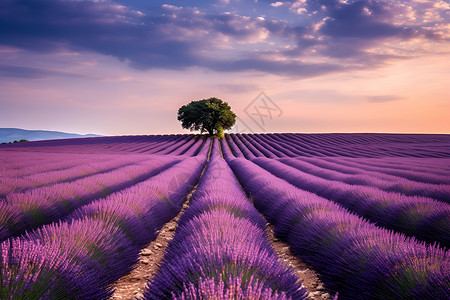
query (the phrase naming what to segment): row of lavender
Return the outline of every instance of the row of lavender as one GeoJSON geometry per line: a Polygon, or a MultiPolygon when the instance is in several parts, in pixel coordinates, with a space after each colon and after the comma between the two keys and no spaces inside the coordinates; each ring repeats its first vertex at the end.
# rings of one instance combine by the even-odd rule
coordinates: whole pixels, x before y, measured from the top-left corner
{"type": "MultiPolygon", "coordinates": [[[[442,184],[449,183],[448,173],[450,166],[448,159],[450,157],[442,158],[424,158],[420,159],[416,158],[407,159],[390,157],[390,159],[395,159],[394,163],[395,165],[376,166],[377,162],[373,159],[357,158],[359,159],[351,159],[343,157],[344,158],[325,158],[324,160],[338,163],[339,165],[358,168],[364,171],[375,172],[389,175],[394,177],[396,176],[408,179],[409,180],[434,184],[442,184]],[[402,162],[409,167],[401,169],[400,165],[402,162]]],[[[388,160],[385,157],[383,161],[388,160]]]]}
{"type": "Polygon", "coordinates": [[[259,155],[256,148],[257,144],[253,144],[248,141],[244,142],[244,137],[236,135],[227,138],[236,143],[222,143],[222,149],[225,157],[231,160],[234,156],[233,150],[240,149],[243,156],[256,162],[271,172],[300,188],[317,194],[342,205],[382,226],[410,235],[431,243],[438,242],[444,247],[450,247],[450,205],[450,180],[447,169],[449,159],[425,159],[426,165],[417,164],[417,158],[415,158],[416,164],[407,164],[411,159],[399,159],[403,164],[395,164],[396,160],[391,158],[390,163],[379,160],[372,166],[373,159],[355,158],[323,158],[313,157],[281,158],[279,163],[276,159],[262,158],[269,155],[259,155]]]}
{"type": "Polygon", "coordinates": [[[299,188],[316,194],[337,203],[383,227],[394,230],[430,243],[438,242],[442,246],[450,249],[450,205],[429,198],[413,196],[406,196],[398,193],[382,191],[372,187],[357,185],[353,185],[325,179],[305,173],[289,165],[301,167],[303,162],[293,159],[284,160],[288,165],[276,160],[264,158],[259,158],[252,161],[267,170],[272,174],[281,178],[299,188]]]}
{"type": "Polygon", "coordinates": [[[88,154],[81,155],[71,154],[32,152],[4,152],[1,156],[2,169],[0,171],[0,199],[11,193],[28,190],[39,187],[52,184],[77,180],[88,176],[100,173],[106,173],[123,166],[135,164],[149,158],[141,155],[110,155],[88,154]]]}
{"type": "Polygon", "coordinates": [[[171,155],[196,156],[205,148],[209,148],[209,140],[206,136],[198,135],[180,135],[173,135],[131,136],[107,137],[101,137],[77,139],[42,141],[8,145],[0,145],[0,149],[10,150],[35,151],[44,152],[81,153],[109,153],[113,154],[120,153],[143,153],[148,154],[171,155]]]}
{"type": "MultiPolygon", "coordinates": [[[[413,194],[417,192],[421,193],[425,196],[446,198],[448,201],[448,194],[440,196],[443,190],[448,193],[450,180],[448,173],[450,169],[450,152],[442,158],[414,158],[390,157],[390,164],[385,163],[380,164],[380,160],[374,161],[376,159],[362,158],[367,152],[355,149],[351,156],[359,156],[358,159],[349,160],[349,158],[341,157],[325,157],[321,158],[317,157],[310,158],[300,153],[293,153],[288,150],[290,146],[284,142],[281,142],[269,144],[263,141],[269,139],[269,134],[264,137],[257,135],[228,135],[222,142],[222,147],[224,151],[228,149],[228,159],[235,157],[245,157],[249,159],[253,159],[257,157],[266,157],[270,158],[297,157],[303,160],[314,160],[319,163],[335,163],[338,169],[335,167],[324,166],[327,168],[346,173],[347,171],[341,169],[349,167],[359,168],[361,172],[366,172],[378,177],[382,180],[395,181],[395,183],[383,188],[393,191],[413,194]],[[278,151],[273,147],[276,147],[284,152],[278,151]]],[[[435,144],[430,150],[431,155],[435,152],[446,152],[435,144]]],[[[396,142],[408,149],[408,144],[403,143],[401,138],[396,142]]],[[[296,147],[298,148],[303,145],[297,142],[296,147]]],[[[315,148],[320,151],[320,146],[315,148]]],[[[383,155],[389,155],[387,152],[383,155]]],[[[385,156],[382,161],[384,163],[385,156]]]]}
{"type": "MultiPolygon", "coordinates": [[[[386,191],[395,192],[407,195],[426,197],[450,203],[450,159],[448,154],[447,158],[390,158],[390,163],[385,163],[371,159],[364,158],[352,159],[341,157],[329,157],[325,158],[297,156],[299,161],[295,167],[302,165],[301,170],[323,178],[345,183],[371,186],[386,191]]],[[[251,138],[262,140],[259,136],[232,135],[221,141],[225,158],[230,159],[237,157],[244,157],[248,159],[254,159],[260,157],[266,157],[273,158],[284,157],[285,161],[290,161],[285,157],[292,156],[285,154],[276,156],[276,150],[269,145],[259,142],[247,140],[251,138]]],[[[286,144],[277,144],[278,147],[286,151],[286,144]]],[[[359,154],[356,149],[353,154],[359,154]]],[[[360,155],[365,155],[363,151],[360,155]]]]}
{"type": "MultiPolygon", "coordinates": [[[[381,170],[377,168],[362,166],[356,163],[346,163],[341,159],[328,160],[315,158],[304,158],[295,160],[288,158],[282,158],[281,161],[294,167],[302,171],[318,177],[330,180],[343,182],[348,184],[359,185],[372,186],[384,191],[397,192],[407,195],[416,195],[431,198],[445,202],[450,203],[450,190],[449,179],[444,168],[445,162],[439,167],[432,169],[433,173],[428,173],[417,170],[410,177],[410,179],[385,173],[381,170]],[[430,183],[431,180],[438,183],[430,183]],[[413,179],[422,180],[422,182],[413,179]]],[[[408,174],[402,174],[404,177],[408,174]]],[[[384,170],[386,172],[390,170],[384,170]]]]}
{"type": "Polygon", "coordinates": [[[334,157],[338,156],[349,157],[384,157],[388,156],[403,157],[432,157],[437,158],[450,156],[450,135],[424,135],[390,134],[297,134],[287,133],[285,134],[231,134],[226,136],[226,142],[231,145],[237,145],[237,149],[232,149],[236,156],[244,155],[265,156],[270,158],[290,156],[291,157],[299,156],[304,157],[334,157]]]}
{"type": "Polygon", "coordinates": [[[122,166],[105,173],[100,173],[84,177],[77,180],[52,184],[22,192],[10,193],[0,202],[0,242],[12,236],[16,236],[26,231],[60,219],[74,211],[76,209],[98,198],[133,185],[150,177],[169,167],[178,161],[171,157],[163,157],[153,158],[147,156],[134,164],[122,166]]]}
{"type": "Polygon", "coordinates": [[[275,227],[276,235],[290,244],[292,250],[300,257],[314,267],[328,288],[339,291],[339,299],[450,299],[450,260],[446,251],[435,246],[427,245],[412,238],[380,228],[334,203],[309,192],[301,190],[275,176],[245,158],[236,158],[228,161],[247,193],[252,196],[255,205],[275,227]]]}
{"type": "MultiPolygon", "coordinates": [[[[359,159],[349,158],[305,157],[293,159],[294,158],[283,158],[277,161],[277,155],[274,155],[276,148],[267,146],[262,139],[264,137],[254,135],[252,140],[246,137],[245,143],[240,140],[244,139],[238,135],[233,135],[226,138],[231,139],[236,143],[226,143],[223,139],[220,145],[223,155],[227,160],[232,161],[232,165],[238,149],[242,155],[258,163],[277,175],[284,178],[288,181],[304,189],[316,192],[332,200],[345,205],[353,210],[366,217],[371,217],[372,213],[372,220],[378,221],[379,223],[388,228],[394,228],[398,231],[402,231],[409,234],[418,236],[428,241],[433,242],[437,240],[444,246],[448,245],[448,228],[449,217],[448,206],[443,205],[448,194],[448,190],[445,184],[448,183],[447,168],[446,166],[447,160],[443,159],[426,159],[430,163],[428,166],[423,164],[421,159],[397,158],[393,158],[390,160],[378,160],[357,158],[359,159]],[[405,198],[401,195],[390,193],[395,179],[400,183],[401,188],[404,188],[405,178],[411,182],[405,182],[410,185],[416,183],[412,192],[410,189],[402,193],[408,192],[412,195],[422,195],[416,191],[423,191],[425,197],[439,198],[440,202],[424,198],[417,200],[419,198],[407,197],[405,198]],[[362,180],[362,185],[376,186],[376,189],[354,186],[352,180],[362,180]],[[261,157],[271,157],[272,159],[265,159],[261,157]],[[415,215],[416,211],[420,212],[418,216],[415,215]],[[372,163],[377,161],[376,166],[372,163]],[[380,180],[377,176],[383,177],[380,180]],[[372,180],[375,175],[376,180],[372,180]],[[431,231],[427,232],[428,227],[431,231]],[[421,186],[416,184],[425,184],[421,186]],[[401,162],[401,164],[396,163],[401,162]]],[[[449,278],[441,275],[449,273],[449,267],[447,254],[441,250],[438,250],[433,247],[428,247],[415,241],[414,239],[405,239],[402,235],[389,233],[385,230],[380,229],[353,215],[348,217],[349,213],[338,206],[321,198],[318,202],[315,195],[309,206],[303,206],[291,199],[297,197],[306,197],[309,193],[302,192],[299,194],[293,191],[294,197],[289,189],[294,188],[285,181],[280,180],[273,176],[265,181],[261,181],[263,185],[267,185],[272,192],[266,190],[267,195],[260,195],[265,202],[263,204],[268,206],[267,210],[271,211],[270,206],[275,206],[274,210],[276,215],[280,214],[280,218],[284,220],[279,222],[283,225],[277,226],[281,231],[286,230],[290,232],[293,223],[298,231],[304,225],[306,234],[312,234],[312,237],[301,236],[300,241],[307,242],[311,241],[310,238],[319,237],[319,241],[315,243],[309,253],[302,248],[308,246],[294,246],[304,250],[298,250],[298,255],[308,257],[309,254],[311,261],[315,260],[315,264],[311,263],[323,274],[324,278],[329,278],[325,281],[329,287],[339,290],[344,283],[338,282],[341,275],[335,274],[343,274],[347,277],[342,277],[348,284],[352,284],[356,280],[356,287],[349,292],[344,289],[342,297],[353,297],[360,288],[364,289],[368,286],[373,290],[379,279],[383,289],[385,285],[390,286],[385,293],[373,293],[377,297],[381,295],[393,298],[393,295],[410,296],[410,295],[427,297],[436,296],[436,297],[449,296],[445,293],[438,289],[437,295],[428,291],[435,287],[443,287],[448,289],[450,287],[445,285],[449,278]],[[372,267],[376,269],[374,279],[369,276],[361,282],[359,278],[355,279],[351,272],[354,272],[363,278],[366,271],[369,275],[372,267]],[[341,258],[341,255],[345,261],[339,261],[335,271],[328,266],[321,266],[327,264],[336,258],[341,258]],[[304,213],[307,214],[311,211],[315,212],[310,217],[314,220],[306,219],[300,222],[298,214],[304,213]],[[409,249],[406,253],[407,259],[403,260],[401,256],[392,254],[404,248],[409,249]],[[389,274],[394,273],[388,281],[383,281],[377,272],[381,273],[386,271],[389,274]],[[318,213],[323,210],[328,211],[328,215],[324,216],[316,222],[314,221],[318,213]],[[322,256],[328,251],[337,251],[335,256],[328,254],[329,258],[321,258],[317,259],[317,256],[322,256]],[[348,265],[353,260],[357,260],[356,269],[361,268],[360,270],[355,271],[351,265],[348,269],[348,265]],[[333,217],[328,223],[322,220],[334,215],[337,212],[342,212],[346,212],[333,217]],[[420,261],[413,265],[413,271],[407,268],[408,263],[416,260],[420,261]],[[324,226],[326,235],[321,238],[320,231],[324,229],[319,226],[324,226]],[[372,249],[377,247],[381,244],[381,250],[377,249],[372,253],[372,249]],[[349,243],[351,251],[347,254],[348,245],[344,243],[349,243]],[[417,290],[410,287],[415,284],[418,284],[417,290]],[[424,268],[422,264],[429,264],[428,269],[424,268]],[[289,209],[295,211],[294,215],[289,213],[289,209]],[[366,237],[368,239],[367,244],[363,245],[366,237]],[[282,194],[283,189],[290,192],[282,194]],[[361,256],[355,256],[359,251],[361,252],[361,256]],[[296,225],[297,220],[302,226],[296,225]],[[269,200],[275,203],[269,205],[269,200]],[[415,255],[419,256],[419,260],[414,256],[415,255]],[[424,272],[419,272],[421,267],[424,272]],[[431,272],[429,268],[435,268],[431,272]],[[282,226],[287,226],[284,230],[282,226]],[[290,208],[291,204],[295,207],[290,208]],[[434,256],[435,260],[430,259],[434,256]],[[282,216],[288,218],[283,219],[282,216]],[[278,185],[282,186],[279,189],[278,185]],[[347,272],[345,268],[350,271],[347,272]]],[[[51,220],[56,220],[73,211],[76,207],[65,211],[62,216],[57,213],[66,209],[65,199],[60,204],[58,199],[59,195],[51,199],[51,192],[47,194],[41,193],[46,197],[50,197],[50,202],[43,201],[44,207],[36,206],[36,210],[33,203],[41,202],[37,198],[30,203],[23,199],[33,196],[32,191],[38,191],[51,186],[51,185],[36,189],[27,188],[21,193],[14,193],[11,195],[26,195],[21,198],[17,198],[17,203],[23,203],[18,206],[25,207],[26,215],[24,219],[28,219],[29,224],[35,224],[28,227],[34,228],[43,224],[38,222],[42,217],[41,213],[50,207],[50,213],[46,213],[45,218],[49,217],[52,218],[52,214],[56,214],[51,220]]],[[[229,287],[245,287],[240,293],[258,293],[263,291],[263,289],[258,289],[258,284],[250,285],[242,285],[236,281],[234,284],[215,285],[211,279],[215,276],[196,277],[198,278],[207,278],[200,280],[186,281],[185,287],[181,290],[175,289],[176,297],[201,297],[202,294],[209,289],[214,289],[211,295],[216,295],[223,294],[230,291],[229,287]]],[[[92,266],[92,260],[88,260],[87,264],[81,263],[76,268],[84,268],[82,272],[89,278],[91,270],[93,278],[98,273],[102,274],[101,268],[96,269],[92,266]]],[[[69,225],[83,219],[83,214],[89,214],[97,217],[95,211],[98,209],[88,206],[84,206],[85,211],[70,219],[69,225]]],[[[92,193],[90,199],[83,204],[88,203],[103,193],[108,193],[112,191],[104,187],[115,186],[109,183],[105,185],[100,183],[99,188],[92,190],[98,194],[92,193]]],[[[11,248],[11,244],[6,250],[8,258],[11,254],[11,249],[18,252],[20,251],[15,249],[20,249],[24,250],[27,247],[41,251],[39,246],[26,244],[27,240],[13,240],[17,243],[22,243],[22,248],[11,248]]],[[[44,252],[54,259],[54,263],[58,264],[57,258],[50,255],[61,253],[57,247],[50,250],[44,247],[44,252]]],[[[263,169],[254,166],[258,169],[253,169],[255,173],[246,173],[242,175],[244,179],[240,178],[242,180],[247,180],[257,173],[265,174],[263,169]]],[[[138,231],[128,230],[123,229],[119,232],[130,232],[125,234],[127,238],[133,240],[133,235],[137,232],[142,231],[144,227],[137,226],[138,231]]],[[[188,238],[186,242],[184,240],[189,234],[186,232],[180,236],[180,244],[189,247],[193,242],[188,238]]],[[[195,142],[203,145],[199,154],[196,148],[195,154],[202,156],[208,148],[208,143],[199,142],[200,139],[195,142]]],[[[222,184],[222,177],[227,178],[227,171],[223,174],[215,172],[215,182],[222,184]]],[[[10,168],[11,172],[21,172],[21,167],[20,163],[15,164],[11,162],[10,168]]],[[[130,226],[134,228],[132,223],[123,222],[123,218],[117,218],[119,226],[130,226]]],[[[241,165],[241,161],[247,163],[246,167],[251,169],[252,163],[244,159],[238,159],[236,164],[241,165]]],[[[90,180],[78,181],[87,177],[73,181],[81,183],[81,186],[89,185],[90,180]]],[[[104,217],[109,220],[108,215],[112,212],[97,214],[101,220],[104,217]]],[[[187,143],[183,143],[187,150],[183,155],[194,148],[187,143]]],[[[167,160],[169,164],[177,162],[177,158],[173,156],[167,160]]],[[[114,145],[113,149],[120,149],[121,146],[126,152],[126,144],[122,145],[114,145]]],[[[133,206],[133,197],[128,198],[127,206],[133,206]]],[[[197,233],[196,237],[203,235],[209,238],[208,234],[202,231],[197,233]]],[[[363,290],[361,298],[371,298],[370,294],[366,294],[363,290]]],[[[100,209],[106,210],[111,204],[102,204],[100,209]]],[[[3,203],[10,204],[15,202],[10,200],[15,198],[10,197],[3,203]]],[[[60,229],[63,231],[58,231],[58,235],[74,229],[60,229]]],[[[24,171],[20,174],[28,174],[23,176],[32,175],[34,172],[24,171]]],[[[43,174],[51,170],[56,171],[53,169],[41,169],[43,174]]],[[[200,224],[209,224],[211,227],[213,223],[202,223],[199,221],[192,226],[200,224]]],[[[258,190],[259,179],[255,179],[256,190],[258,190]]],[[[152,237],[143,235],[143,240],[147,241],[152,237]]],[[[15,223],[7,222],[1,224],[12,224],[11,228],[14,229],[15,223]]],[[[182,144],[173,143],[172,146],[179,148],[182,144]]],[[[105,171],[100,171],[96,175],[104,176],[105,171]]],[[[209,196],[216,189],[204,187],[210,190],[209,196]]],[[[104,291],[106,296],[110,291],[105,292],[105,288],[99,288],[98,290],[104,291]]],[[[48,264],[52,265],[49,259],[46,263],[41,261],[42,265],[48,264]]],[[[271,291],[267,290],[274,295],[279,292],[275,290],[271,291]]],[[[75,295],[85,295],[84,292],[76,292],[75,295]]],[[[60,184],[69,184],[63,188],[65,189],[72,184],[68,182],[60,184]]],[[[226,236],[235,236],[236,233],[231,232],[226,236]]],[[[118,263],[117,268],[127,269],[118,263]]],[[[281,149],[285,148],[281,142],[278,146],[281,149]]],[[[295,236],[294,240],[298,238],[296,233],[288,234],[295,236]]],[[[187,217],[186,224],[190,224],[191,220],[187,217]]],[[[53,284],[50,279],[49,283],[43,283],[43,285],[53,284]]],[[[74,290],[79,289],[74,282],[74,290]]],[[[63,243],[59,242],[61,247],[66,247],[63,243]]],[[[7,286],[12,284],[6,279],[7,286]]],[[[153,293],[149,292],[148,297],[152,297],[153,293]]],[[[94,256],[98,254],[98,251],[94,250],[94,256]]],[[[218,170],[227,169],[219,166],[218,170]]],[[[280,298],[284,291],[279,291],[280,298]]],[[[123,188],[129,184],[122,186],[118,186],[118,188],[123,188]]],[[[34,239],[41,240],[40,235],[34,239]]],[[[20,234],[20,232],[12,233],[12,235],[20,234]]],[[[98,286],[106,286],[104,282],[98,286]]],[[[132,180],[129,185],[137,182],[132,180]]],[[[94,224],[88,225],[95,229],[94,224]]],[[[176,177],[174,182],[180,182],[176,177]]],[[[71,256],[75,257],[73,253],[69,251],[71,256]]],[[[71,168],[69,164],[64,168],[71,168]]],[[[214,150],[217,150],[217,141],[214,150]]],[[[40,282],[45,282],[46,275],[43,275],[45,280],[40,282]]],[[[166,149],[169,153],[173,150],[166,149]]],[[[178,155],[178,160],[183,158],[178,155]]],[[[77,195],[74,200],[79,200],[77,195]]],[[[131,259],[126,264],[132,263],[131,259]]],[[[69,279],[64,279],[67,284],[69,279]]],[[[215,156],[217,156],[217,152],[213,152],[215,156]]],[[[215,161],[213,159],[211,169],[215,161]]],[[[238,176],[240,172],[235,170],[238,176]]],[[[229,186],[227,190],[233,190],[229,186]]],[[[88,191],[83,195],[89,195],[88,191]]],[[[8,226],[7,232],[11,231],[8,226]]],[[[21,295],[20,291],[15,294],[21,295]]],[[[194,259],[195,263],[200,262],[194,259]]],[[[263,206],[258,206],[261,210],[263,206]]],[[[154,218],[158,214],[153,214],[154,218]]],[[[24,162],[22,166],[27,165],[24,162]]],[[[85,228],[80,225],[79,228],[85,228]]],[[[76,273],[67,273],[71,275],[76,273]]],[[[203,197],[206,202],[207,198],[203,197]]],[[[52,235],[53,239],[57,238],[52,235]]],[[[10,240],[5,243],[14,241],[10,240]]],[[[220,194],[220,190],[216,191],[220,194]]],[[[9,232],[7,237],[11,235],[9,232]]],[[[36,243],[40,246],[40,242],[36,243]]],[[[291,242],[294,245],[295,241],[291,242]]],[[[78,256],[77,259],[82,259],[78,256]]],[[[19,291],[15,288],[14,291],[19,291]]],[[[95,279],[93,283],[95,286],[95,279]]],[[[280,156],[285,157],[288,155],[280,156]]],[[[210,183],[210,186],[214,184],[210,183]]]]}
{"type": "Polygon", "coordinates": [[[1,254],[0,299],[106,299],[112,295],[110,284],[131,270],[139,255],[139,250],[156,236],[156,231],[166,222],[178,213],[187,194],[192,188],[199,177],[205,162],[204,158],[187,158],[153,177],[107,197],[95,201],[78,209],[60,222],[45,226],[27,233],[22,237],[6,240],[0,246],[1,254]]]}
{"type": "MultiPolygon", "coordinates": [[[[323,150],[324,144],[309,144],[305,141],[300,141],[294,137],[299,135],[291,134],[229,134],[221,141],[223,148],[226,144],[230,149],[231,153],[234,157],[245,157],[249,159],[257,157],[279,158],[288,157],[323,157],[324,159],[345,158],[349,159],[358,157],[358,161],[368,161],[371,163],[379,157],[377,165],[391,168],[396,166],[392,166],[392,160],[395,160],[393,164],[398,165],[399,162],[407,166],[406,168],[410,170],[417,168],[417,163],[421,163],[420,158],[427,158],[427,165],[423,165],[421,170],[433,173],[433,167],[445,168],[446,170],[450,170],[450,165],[448,159],[450,156],[450,136],[441,134],[435,143],[427,143],[428,136],[417,135],[417,141],[414,143],[409,143],[406,135],[397,135],[389,143],[378,145],[379,139],[375,139],[370,143],[358,143],[358,134],[348,135],[347,140],[350,149],[345,152],[338,151],[342,145],[333,145],[333,152],[327,152],[323,150]],[[301,150],[305,147],[312,148],[311,152],[306,153],[301,150]],[[392,148],[401,148],[402,152],[389,151],[392,148]],[[385,162],[386,157],[389,157],[391,164],[385,162]],[[376,150],[371,151],[371,147],[377,147],[376,150]],[[415,154],[420,151],[420,155],[415,154]],[[351,141],[354,138],[355,142],[351,141]]],[[[401,175],[409,172],[401,172],[398,170],[393,173],[401,175]]],[[[373,134],[368,137],[377,137],[373,134]]]]}
{"type": "MultiPolygon", "coordinates": [[[[32,229],[57,220],[67,215],[77,208],[97,198],[127,187],[150,177],[180,160],[181,156],[169,155],[115,155],[93,154],[73,154],[9,151],[14,149],[7,151],[0,151],[1,172],[0,183],[0,241],[22,234],[26,229],[32,229]]],[[[185,147],[183,153],[188,157],[195,155],[201,157],[205,156],[209,150],[210,141],[200,137],[184,136],[183,139],[191,142],[183,146],[179,143],[175,143],[171,146],[164,143],[157,148],[171,147],[180,148],[185,147]]],[[[54,150],[62,146],[52,146],[54,150]]],[[[170,148],[164,151],[170,154],[170,148]]],[[[61,141],[52,141],[58,144],[61,141]]],[[[61,148],[70,147],[66,145],[61,148]]]]}
{"type": "Polygon", "coordinates": [[[149,285],[143,299],[304,299],[305,291],[294,274],[279,263],[277,255],[271,247],[265,232],[266,222],[247,199],[229,166],[219,155],[217,139],[213,146],[212,157],[199,185],[191,199],[190,206],[180,218],[174,239],[170,243],[165,255],[160,271],[149,285]]]}
{"type": "MultiPolygon", "coordinates": [[[[448,158],[450,154],[450,135],[394,134],[301,134],[285,133],[283,134],[227,134],[224,142],[233,147],[232,151],[236,157],[243,156],[265,156],[270,158],[283,157],[369,157],[400,157],[409,158],[413,157],[440,158],[448,158]]],[[[37,151],[56,151],[78,153],[116,153],[127,152],[157,154],[193,155],[200,150],[207,138],[197,135],[179,135],[126,136],[118,137],[103,137],[32,142],[23,144],[1,145],[0,149],[19,149],[37,151]]]]}

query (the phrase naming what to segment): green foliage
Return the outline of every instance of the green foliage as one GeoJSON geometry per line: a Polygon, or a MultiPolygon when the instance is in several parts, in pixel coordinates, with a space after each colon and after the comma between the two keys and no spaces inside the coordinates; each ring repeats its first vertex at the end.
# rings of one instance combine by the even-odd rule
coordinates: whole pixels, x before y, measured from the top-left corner
{"type": "Polygon", "coordinates": [[[236,116],[232,111],[228,103],[214,97],[210,98],[191,102],[190,103],[181,107],[178,111],[178,120],[182,122],[182,127],[191,130],[189,131],[200,130],[201,133],[208,132],[210,136],[215,135],[222,138],[224,135],[223,131],[230,128],[235,124],[236,116]]]}
{"type": "Polygon", "coordinates": [[[222,131],[218,131],[216,134],[216,138],[217,137],[220,139],[224,137],[225,136],[223,130],[222,131]]]}
{"type": "Polygon", "coordinates": [[[15,140],[12,142],[3,142],[0,144],[9,144],[16,143],[29,142],[29,141],[25,139],[22,139],[18,141],[16,140],[15,140]]]}

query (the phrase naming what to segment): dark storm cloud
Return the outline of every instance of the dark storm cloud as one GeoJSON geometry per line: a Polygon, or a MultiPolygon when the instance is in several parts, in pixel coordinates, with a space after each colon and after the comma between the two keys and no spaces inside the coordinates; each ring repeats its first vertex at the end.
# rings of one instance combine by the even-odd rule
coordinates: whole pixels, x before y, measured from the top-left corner
{"type": "MultiPolygon", "coordinates": [[[[235,13],[208,13],[207,9],[161,5],[152,8],[144,13],[110,1],[64,0],[1,0],[0,5],[0,44],[17,47],[31,51],[49,53],[67,49],[80,52],[91,51],[115,57],[134,68],[143,70],[152,68],[179,69],[198,66],[218,71],[240,71],[251,70],[300,77],[310,77],[350,68],[375,65],[381,61],[386,60],[387,56],[368,54],[366,50],[378,42],[390,38],[409,39],[421,36],[425,38],[438,38],[435,33],[428,29],[392,25],[397,12],[389,8],[384,2],[367,0],[353,2],[345,4],[332,0],[307,1],[305,7],[310,15],[308,24],[298,25],[284,21],[245,17],[235,13]],[[300,62],[304,53],[310,50],[325,58],[351,58],[354,65],[339,63],[312,63],[300,62]],[[276,41],[262,49],[259,43],[266,38],[276,41]],[[224,49],[231,48],[224,56],[224,49]],[[272,57],[279,56],[275,61],[272,57]],[[288,48],[283,46],[291,44],[288,48]]],[[[295,1],[286,1],[286,14],[290,4],[295,6],[295,1]]],[[[266,1],[260,5],[270,6],[270,2],[266,1]]]]}

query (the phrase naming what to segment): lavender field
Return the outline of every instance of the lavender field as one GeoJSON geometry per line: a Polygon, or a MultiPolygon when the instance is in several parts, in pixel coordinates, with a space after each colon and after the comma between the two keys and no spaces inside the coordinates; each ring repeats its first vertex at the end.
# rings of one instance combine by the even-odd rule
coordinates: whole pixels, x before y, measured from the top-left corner
{"type": "Polygon", "coordinates": [[[169,243],[155,277],[148,282],[141,299],[309,299],[309,293],[292,269],[281,261],[271,244],[267,231],[269,224],[274,230],[276,238],[286,243],[294,254],[316,271],[333,299],[450,299],[450,135],[388,134],[227,134],[221,140],[200,135],[169,135],[102,137],[21,143],[0,146],[0,238],[1,244],[0,299],[110,299],[114,292],[114,283],[134,269],[143,248],[156,238],[161,228],[180,213],[188,197],[189,203],[179,218],[174,237],[169,243]]]}

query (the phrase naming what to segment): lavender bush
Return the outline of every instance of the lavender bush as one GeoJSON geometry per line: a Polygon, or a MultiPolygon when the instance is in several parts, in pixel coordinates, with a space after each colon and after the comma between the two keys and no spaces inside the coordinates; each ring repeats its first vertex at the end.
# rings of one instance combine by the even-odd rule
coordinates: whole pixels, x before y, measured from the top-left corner
{"type": "Polygon", "coordinates": [[[405,196],[397,193],[389,192],[385,192],[375,188],[365,186],[351,185],[340,182],[327,180],[306,173],[284,164],[279,161],[259,158],[253,161],[275,175],[286,180],[299,188],[312,192],[318,195],[336,202],[384,227],[395,230],[431,243],[438,242],[445,247],[450,247],[450,237],[448,233],[450,230],[450,205],[427,198],[405,196]]]}
{"type": "Polygon", "coordinates": [[[197,180],[203,167],[204,160],[196,158],[189,158],[143,182],[106,198],[92,203],[76,211],[65,221],[48,225],[28,233],[23,237],[4,241],[1,245],[2,271],[0,294],[11,299],[45,299],[49,298],[62,299],[108,299],[112,293],[110,284],[131,270],[138,257],[140,248],[156,236],[156,231],[179,211],[186,196],[197,180]],[[31,248],[29,256],[22,254],[31,248]]]}
{"type": "Polygon", "coordinates": [[[14,193],[7,196],[4,202],[0,202],[0,232],[3,240],[8,237],[17,235],[22,233],[24,229],[32,229],[59,219],[67,215],[77,208],[90,202],[95,199],[132,185],[138,181],[141,181],[152,176],[176,163],[170,156],[166,158],[157,160],[153,159],[143,161],[136,165],[126,166],[104,174],[99,174],[80,179],[72,182],[62,183],[35,189],[21,193],[14,193]]]}
{"type": "Polygon", "coordinates": [[[144,295],[144,299],[161,299],[165,298],[182,299],[254,299],[258,298],[283,299],[303,299],[305,291],[290,270],[280,264],[274,251],[270,246],[265,233],[265,222],[248,201],[225,161],[214,155],[196,191],[192,197],[190,206],[179,220],[179,224],[174,238],[170,243],[165,255],[159,272],[151,283],[144,295]]]}
{"type": "Polygon", "coordinates": [[[380,228],[353,214],[338,205],[316,195],[296,188],[285,181],[278,178],[249,161],[241,158],[235,158],[230,164],[241,183],[254,200],[256,207],[274,224],[276,235],[290,244],[293,251],[304,260],[312,265],[319,273],[321,278],[330,289],[339,291],[339,299],[409,299],[413,298],[434,299],[446,299],[450,297],[449,289],[450,275],[449,271],[450,261],[447,252],[435,246],[428,246],[412,238],[380,228]]]}

